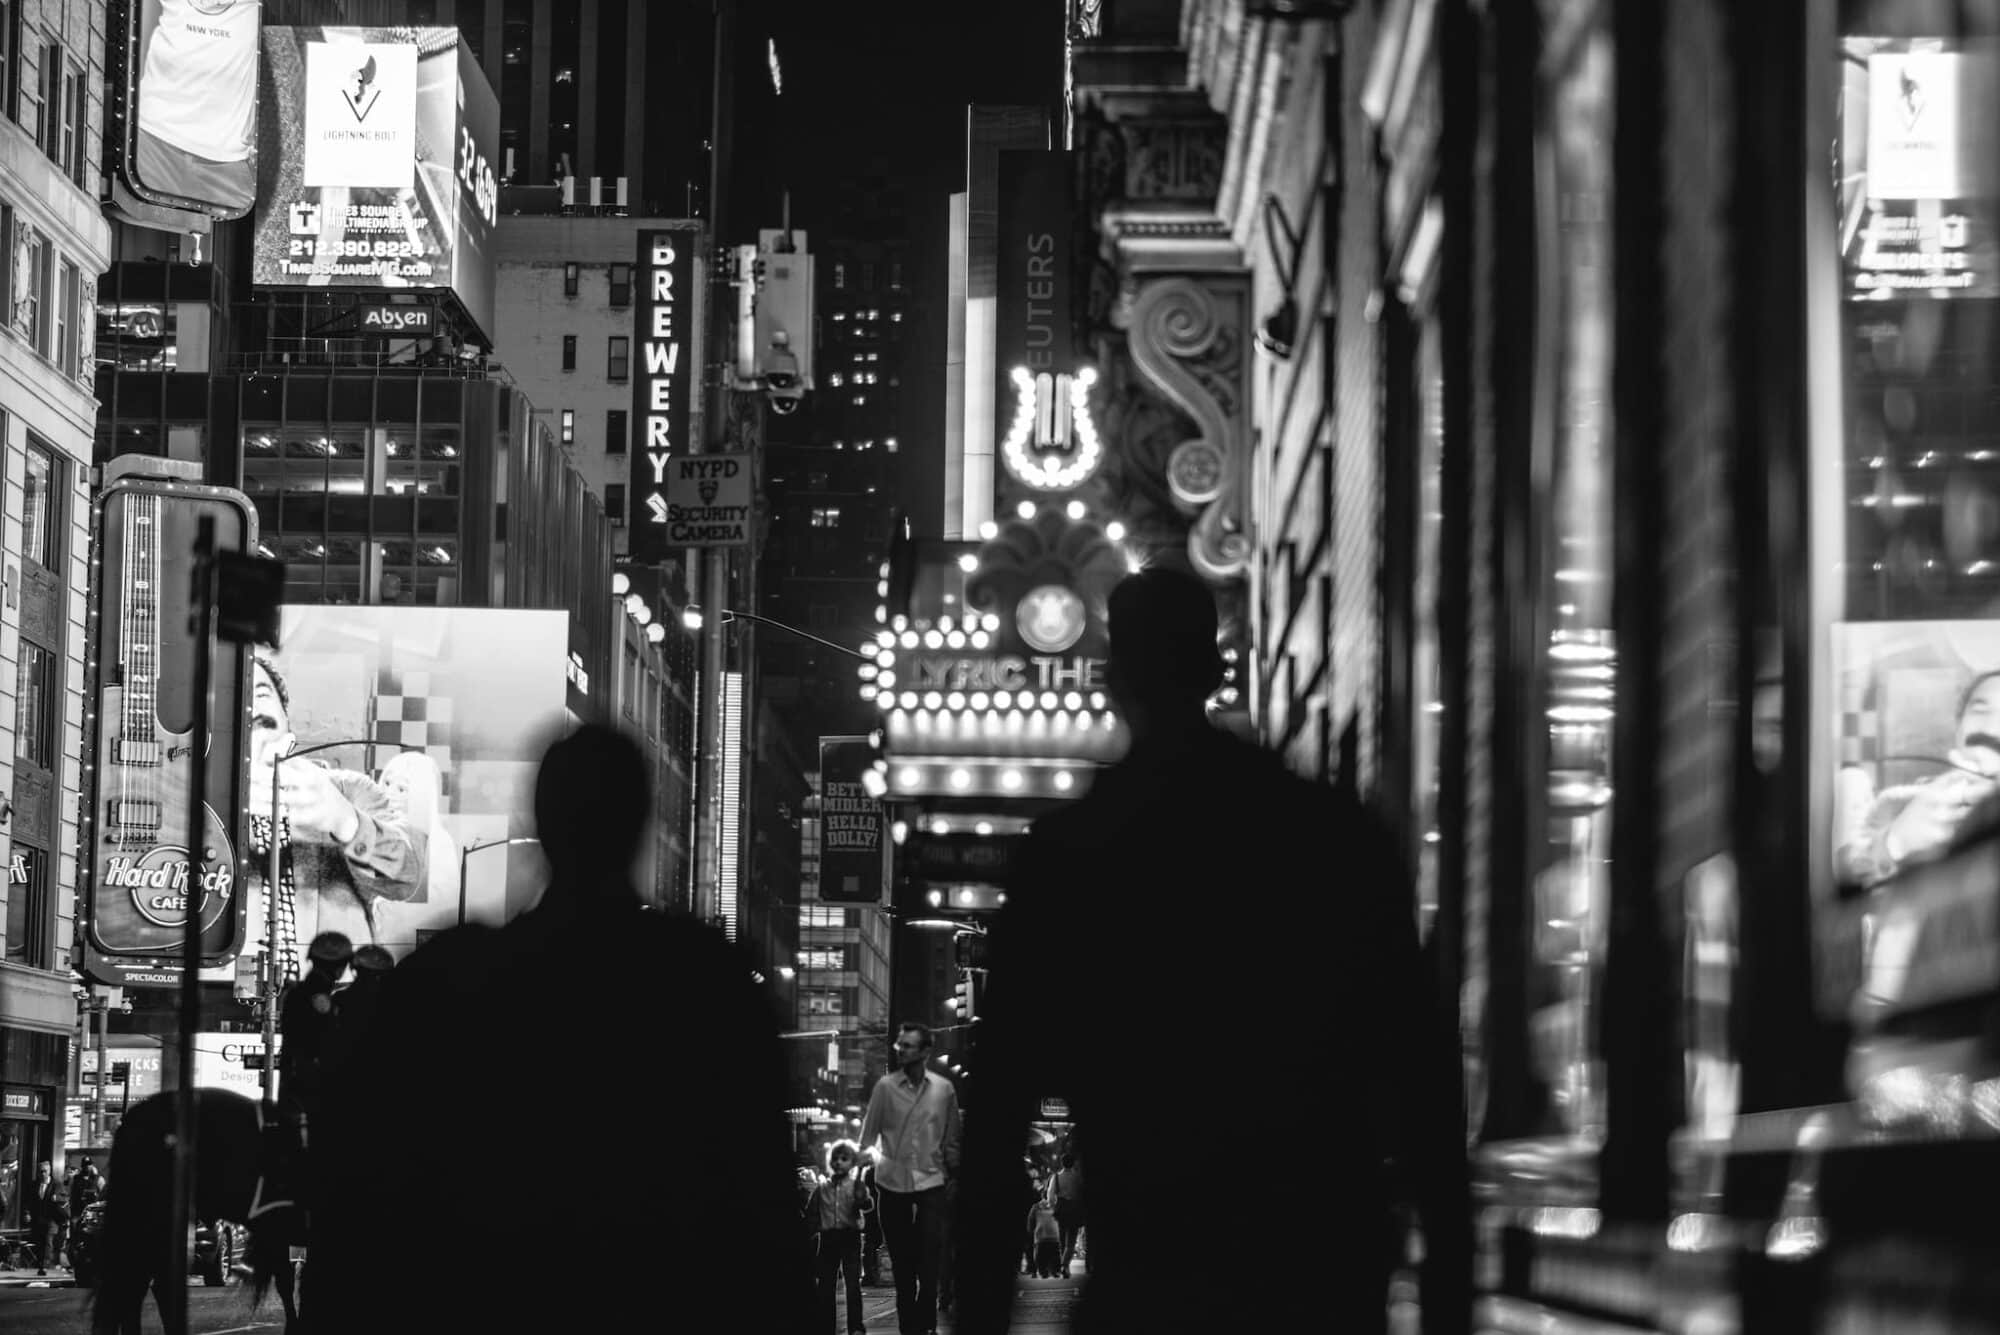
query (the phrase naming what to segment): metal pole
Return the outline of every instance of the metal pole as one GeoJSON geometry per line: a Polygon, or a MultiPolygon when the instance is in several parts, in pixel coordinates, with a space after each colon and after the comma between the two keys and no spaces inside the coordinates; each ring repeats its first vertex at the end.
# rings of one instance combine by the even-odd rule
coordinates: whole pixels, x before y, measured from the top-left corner
{"type": "MultiPolygon", "coordinates": [[[[697,733],[695,867],[691,907],[697,921],[713,922],[719,903],[722,782],[723,686],[725,647],[722,611],[728,605],[729,549],[709,548],[699,551],[702,576],[701,602],[706,611],[701,630],[697,676],[700,694],[697,733]]],[[[731,99],[730,53],[734,24],[734,0],[715,0],[708,221],[711,247],[723,244],[725,234],[724,181],[728,122],[725,112],[731,99]]],[[[705,452],[721,452],[727,437],[730,390],[726,378],[710,385],[715,397],[701,445],[705,452]]],[[[731,304],[717,302],[713,308],[734,310],[731,304]]],[[[710,333],[716,332],[717,318],[710,318],[710,333]]]]}
{"type": "Polygon", "coordinates": [[[269,836],[269,859],[266,888],[265,1003],[263,1013],[264,1068],[261,1077],[262,1100],[267,1104],[275,1104],[276,1080],[275,1054],[277,1019],[284,979],[277,949],[279,934],[279,899],[282,875],[280,830],[281,808],[277,769],[274,764],[271,777],[272,791],[269,836]]]}
{"type": "Polygon", "coordinates": [[[467,869],[470,853],[483,846],[478,843],[462,847],[460,858],[460,876],[458,902],[457,925],[462,927],[466,922],[467,902],[467,869]]]}
{"type": "Polygon", "coordinates": [[[202,950],[203,847],[208,743],[212,720],[212,660],[215,636],[215,520],[211,514],[200,517],[194,551],[193,605],[194,657],[194,704],[189,753],[189,782],[183,889],[184,919],[174,1157],[168,1221],[168,1267],[163,1285],[157,1287],[163,1327],[170,1331],[185,1331],[187,1316],[186,1280],[194,1196],[198,1119],[194,1072],[195,1036],[200,1020],[200,973],[202,950]]]}
{"type": "Polygon", "coordinates": [[[106,1042],[108,1026],[108,997],[97,995],[92,998],[95,1024],[95,1045],[97,1056],[97,1082],[93,1097],[93,1121],[91,1143],[94,1147],[102,1142],[106,1110],[105,1084],[110,1074],[107,1058],[106,1042]]]}

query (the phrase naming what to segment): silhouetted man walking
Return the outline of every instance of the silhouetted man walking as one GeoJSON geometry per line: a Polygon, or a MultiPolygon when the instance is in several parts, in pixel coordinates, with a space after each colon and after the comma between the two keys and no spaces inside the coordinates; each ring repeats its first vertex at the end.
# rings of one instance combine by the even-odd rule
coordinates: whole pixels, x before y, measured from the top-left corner
{"type": "MultiPolygon", "coordinates": [[[[1210,726],[1204,705],[1223,678],[1213,597],[1192,575],[1155,568],[1121,582],[1110,598],[1108,684],[1132,733],[1132,751],[1072,806],[1038,819],[1025,841],[1009,902],[995,923],[960,1206],[959,1335],[1004,1332],[1019,1251],[1018,1164],[1040,1098],[1066,1097],[1088,1150],[1090,1276],[1075,1327],[1078,1332],[1259,1330],[1382,1332],[1398,1237],[1390,1212],[1402,1178],[1425,1182],[1427,1237],[1437,1269],[1464,1259],[1462,1117],[1449,1099],[1456,1049],[1430,1027],[1409,885],[1389,835],[1350,798],[1290,775],[1277,759],[1210,726]],[[1235,1267],[1191,1263],[1185,1121],[1162,1110],[1193,1107],[1229,1169],[1201,1186],[1228,1202],[1235,1267]],[[1305,1188],[1297,1176],[1301,1154],[1330,1165],[1305,1188]]],[[[1426,1326],[1450,1331],[1461,1295],[1427,1289],[1426,1326]]]]}
{"type": "Polygon", "coordinates": [[[755,989],[749,962],[711,926],[644,907],[630,877],[653,803],[647,762],[629,739],[589,724],[549,748],[537,779],[534,816],[552,879],[538,906],[501,930],[459,927],[430,940],[384,978],[368,1026],[347,1062],[330,1073],[320,1213],[315,1216],[304,1312],[316,1329],[387,1335],[444,1330],[585,1330],[625,1328],[638,1313],[662,1331],[819,1332],[808,1249],[794,1192],[784,1062],[774,1014],[755,989]],[[558,1165],[604,1132],[603,1109],[577,1096],[580,1082],[643,1068],[648,1094],[629,1116],[618,1189],[588,1220],[588,1266],[565,1265],[577,1246],[576,1181],[558,1165]],[[422,1239],[420,1245],[384,1259],[384,1228],[422,1239]]]}

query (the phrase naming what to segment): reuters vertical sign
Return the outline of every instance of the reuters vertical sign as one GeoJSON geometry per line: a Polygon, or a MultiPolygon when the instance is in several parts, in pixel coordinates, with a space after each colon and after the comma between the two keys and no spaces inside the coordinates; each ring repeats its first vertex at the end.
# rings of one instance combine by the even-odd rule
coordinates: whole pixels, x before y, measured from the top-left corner
{"type": "Polygon", "coordinates": [[[629,525],[630,560],[639,565],[667,560],[674,546],[669,540],[667,493],[670,463],[690,449],[698,311],[695,290],[695,255],[699,234],[691,229],[645,229],[638,233],[637,273],[640,280],[635,309],[632,419],[638,426],[638,444],[630,453],[632,510],[629,525]]]}

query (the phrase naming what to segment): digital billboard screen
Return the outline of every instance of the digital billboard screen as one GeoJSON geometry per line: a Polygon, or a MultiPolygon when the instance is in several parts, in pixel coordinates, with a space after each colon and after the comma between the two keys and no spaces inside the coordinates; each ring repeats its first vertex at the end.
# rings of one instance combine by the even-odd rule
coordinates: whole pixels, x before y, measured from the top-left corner
{"type": "Polygon", "coordinates": [[[123,176],[135,193],[152,203],[198,210],[219,218],[238,218],[250,212],[257,195],[256,137],[261,0],[127,0],[127,115],[123,124],[123,176]]]}
{"type": "Polygon", "coordinates": [[[567,613],[556,611],[298,605],[284,608],[280,648],[253,668],[246,878],[251,942],[261,953],[270,940],[267,898],[273,784],[278,802],[280,950],[295,964],[318,932],[341,931],[356,945],[379,943],[400,959],[429,935],[461,920],[497,926],[531,904],[543,885],[544,864],[532,839],[532,784],[543,750],[566,726],[567,613]]]}
{"type": "Polygon", "coordinates": [[[269,27],[262,34],[269,91],[260,136],[253,279],[258,286],[441,290],[454,295],[488,342],[493,330],[493,229],[497,216],[499,111],[492,90],[455,28],[269,27]]]}

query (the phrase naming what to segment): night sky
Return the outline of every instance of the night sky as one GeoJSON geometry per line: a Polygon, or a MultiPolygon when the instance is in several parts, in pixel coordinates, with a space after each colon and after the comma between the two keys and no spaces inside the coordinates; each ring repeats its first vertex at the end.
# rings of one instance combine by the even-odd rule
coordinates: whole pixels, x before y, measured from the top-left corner
{"type": "Polygon", "coordinates": [[[945,189],[962,182],[965,108],[969,103],[1036,103],[1057,109],[1061,93],[1063,2],[1054,0],[753,0],[769,30],[776,32],[785,81],[780,110],[783,174],[793,182],[795,203],[857,169],[945,189]]]}

